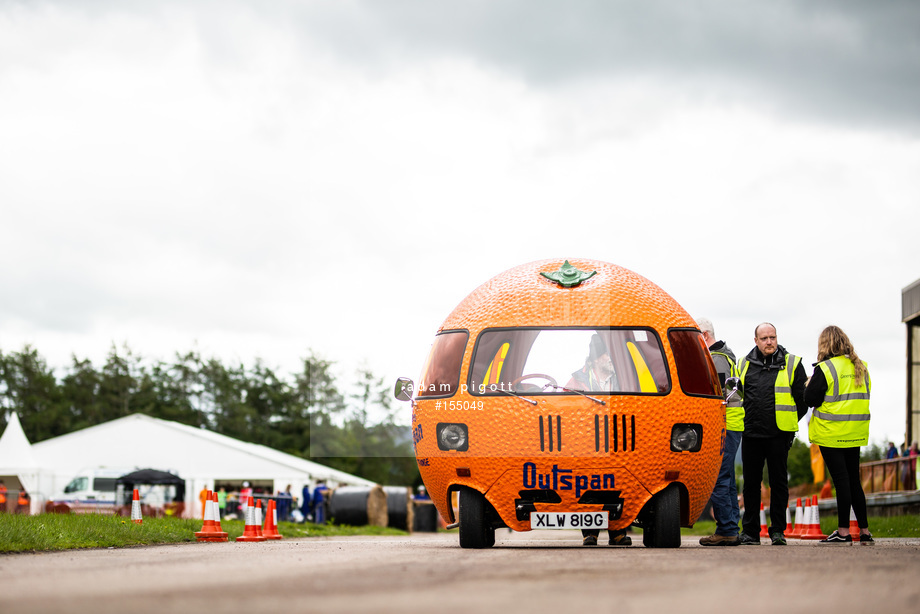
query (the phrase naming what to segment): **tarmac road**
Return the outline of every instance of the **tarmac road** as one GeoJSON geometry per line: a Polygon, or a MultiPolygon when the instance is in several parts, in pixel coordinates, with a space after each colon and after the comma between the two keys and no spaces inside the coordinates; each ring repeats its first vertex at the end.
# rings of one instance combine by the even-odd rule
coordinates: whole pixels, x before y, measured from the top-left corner
{"type": "Polygon", "coordinates": [[[685,538],[680,549],[658,550],[642,548],[640,534],[631,548],[582,547],[579,533],[565,531],[514,533],[500,530],[494,549],[465,551],[458,546],[456,532],[396,537],[309,538],[260,543],[193,544],[0,556],[0,612],[88,612],[130,614],[190,612],[197,614],[268,612],[378,612],[406,614],[412,612],[542,612],[691,613],[700,612],[787,613],[908,612],[920,609],[920,540],[878,540],[874,546],[827,546],[791,540],[789,547],[757,546],[710,548],[699,547],[697,538],[685,538]]]}

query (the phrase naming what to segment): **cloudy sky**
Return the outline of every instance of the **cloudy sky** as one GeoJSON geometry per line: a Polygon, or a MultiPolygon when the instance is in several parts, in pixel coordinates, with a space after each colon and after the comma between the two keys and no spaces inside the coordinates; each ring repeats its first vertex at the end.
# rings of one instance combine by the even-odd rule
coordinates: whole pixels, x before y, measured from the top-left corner
{"type": "Polygon", "coordinates": [[[391,381],[398,375],[417,377],[440,322],[475,286],[518,264],[545,258],[592,257],[628,267],[662,286],[694,316],[707,316],[739,356],[753,347],[753,325],[768,319],[777,325],[780,343],[813,363],[819,330],[834,322],[849,333],[873,375],[872,440],[902,442],[905,418],[905,333],[900,311],[900,290],[920,277],[916,243],[920,200],[920,5],[914,1],[753,1],[427,0],[223,1],[0,1],[0,349],[8,353],[31,343],[62,376],[72,354],[101,364],[113,342],[155,361],[189,350],[249,365],[257,358],[288,374],[310,350],[336,362],[343,378],[363,364],[391,381]]]}

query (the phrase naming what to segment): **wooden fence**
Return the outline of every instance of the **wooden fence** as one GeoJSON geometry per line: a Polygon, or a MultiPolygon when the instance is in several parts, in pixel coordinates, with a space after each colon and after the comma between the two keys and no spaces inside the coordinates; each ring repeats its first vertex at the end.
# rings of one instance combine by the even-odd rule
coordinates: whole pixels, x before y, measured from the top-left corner
{"type": "Polygon", "coordinates": [[[908,491],[919,491],[917,480],[917,457],[900,457],[894,459],[864,463],[860,467],[860,477],[865,493],[874,493],[908,491]]]}

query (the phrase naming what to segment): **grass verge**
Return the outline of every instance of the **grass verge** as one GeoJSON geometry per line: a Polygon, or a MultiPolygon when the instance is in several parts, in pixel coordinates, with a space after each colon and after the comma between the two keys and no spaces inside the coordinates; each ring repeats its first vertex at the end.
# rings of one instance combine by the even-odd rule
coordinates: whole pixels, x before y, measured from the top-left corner
{"type": "MultiPolygon", "coordinates": [[[[192,542],[196,541],[194,533],[201,530],[201,521],[196,519],[154,518],[145,519],[142,525],[135,525],[129,519],[95,514],[73,515],[45,514],[33,516],[0,514],[0,553],[54,551],[84,548],[102,548],[192,542]]],[[[405,531],[385,527],[363,526],[300,524],[280,522],[278,531],[287,538],[365,535],[406,535],[405,531]]],[[[920,538],[920,514],[894,517],[869,517],[870,529],[875,537],[898,538],[920,538]]],[[[681,528],[682,535],[701,536],[713,534],[715,530],[715,521],[700,521],[691,528],[681,528]]],[[[231,520],[220,523],[231,541],[243,534],[244,526],[243,521],[231,520]]],[[[821,518],[822,531],[827,535],[836,528],[836,518],[821,518]]]]}
{"type": "MultiPolygon", "coordinates": [[[[201,530],[202,521],[197,519],[157,518],[148,518],[138,525],[123,517],[94,514],[66,515],[58,514],[24,515],[0,514],[0,553],[39,551],[54,551],[81,548],[101,548],[191,542],[196,542],[194,533],[201,530]]],[[[288,538],[353,535],[406,535],[405,531],[381,527],[355,527],[340,525],[318,525],[310,523],[300,524],[280,522],[279,533],[288,538]]],[[[231,541],[243,534],[244,528],[243,521],[222,521],[221,525],[231,541]]]]}

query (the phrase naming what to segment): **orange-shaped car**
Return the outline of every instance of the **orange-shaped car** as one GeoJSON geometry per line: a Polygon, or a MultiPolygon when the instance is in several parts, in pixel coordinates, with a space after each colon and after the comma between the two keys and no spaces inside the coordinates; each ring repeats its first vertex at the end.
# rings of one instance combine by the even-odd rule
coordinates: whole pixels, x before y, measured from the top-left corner
{"type": "Polygon", "coordinates": [[[422,479],[441,516],[460,526],[460,547],[483,548],[494,545],[496,527],[520,531],[539,529],[622,529],[632,525],[642,527],[646,547],[680,547],[680,526],[692,526],[712,493],[720,463],[725,424],[721,386],[706,345],[694,321],[673,298],[649,280],[623,267],[589,259],[537,261],[508,270],[477,288],[447,317],[437,334],[417,386],[405,377],[396,382],[396,398],[412,401],[415,451],[422,479]],[[456,491],[460,520],[456,520],[452,500],[456,491]]]}

